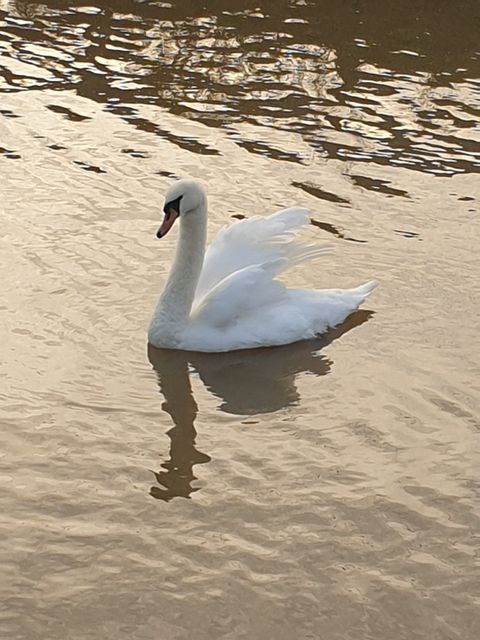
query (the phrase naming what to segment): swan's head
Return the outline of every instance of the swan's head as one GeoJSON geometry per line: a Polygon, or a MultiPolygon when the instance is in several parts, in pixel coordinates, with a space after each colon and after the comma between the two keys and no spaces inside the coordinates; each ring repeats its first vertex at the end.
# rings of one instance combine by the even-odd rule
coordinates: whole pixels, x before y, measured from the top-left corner
{"type": "Polygon", "coordinates": [[[174,183],[168,190],[165,197],[165,204],[163,208],[165,216],[162,224],[157,233],[157,237],[160,238],[167,234],[175,221],[180,216],[195,215],[195,212],[205,209],[206,203],[206,195],[202,186],[197,182],[193,180],[182,179],[174,183]]]}

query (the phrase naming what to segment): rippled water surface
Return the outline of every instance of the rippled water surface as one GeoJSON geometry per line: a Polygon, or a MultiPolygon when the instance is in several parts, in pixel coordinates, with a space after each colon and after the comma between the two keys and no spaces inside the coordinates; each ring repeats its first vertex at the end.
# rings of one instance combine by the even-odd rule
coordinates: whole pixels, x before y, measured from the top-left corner
{"type": "Polygon", "coordinates": [[[478,1],[448,2],[207,1],[203,2],[104,1],[84,2],[0,0],[0,238],[1,396],[0,637],[11,640],[155,639],[472,640],[480,637],[479,497],[480,355],[478,332],[480,153],[480,9],[478,1]],[[311,208],[312,223],[305,237],[334,245],[335,255],[289,274],[288,282],[302,286],[354,286],[374,277],[382,283],[364,309],[318,341],[256,351],[211,355],[146,349],[146,329],[174,251],[176,232],[159,242],[155,238],[165,191],[176,176],[202,178],[210,193],[210,234],[234,219],[297,204],[311,208]]]}

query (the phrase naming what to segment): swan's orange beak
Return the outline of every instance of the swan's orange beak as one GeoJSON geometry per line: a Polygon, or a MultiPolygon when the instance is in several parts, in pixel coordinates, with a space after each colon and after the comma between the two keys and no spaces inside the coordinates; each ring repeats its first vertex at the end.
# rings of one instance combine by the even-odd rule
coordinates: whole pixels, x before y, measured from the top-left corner
{"type": "Polygon", "coordinates": [[[156,234],[157,238],[161,238],[166,235],[173,225],[175,221],[179,216],[179,212],[173,208],[169,208],[165,213],[165,217],[162,223],[156,234]]]}

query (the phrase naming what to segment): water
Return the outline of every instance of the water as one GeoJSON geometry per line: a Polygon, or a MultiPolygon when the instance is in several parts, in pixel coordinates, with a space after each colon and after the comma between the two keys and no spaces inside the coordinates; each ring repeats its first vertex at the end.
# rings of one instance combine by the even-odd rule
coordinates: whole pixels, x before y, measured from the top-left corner
{"type": "Polygon", "coordinates": [[[1,314],[3,345],[1,364],[2,482],[0,617],[1,637],[13,640],[154,639],[399,639],[472,640],[479,637],[479,345],[478,340],[480,107],[479,2],[429,3],[224,2],[30,2],[0,1],[1,314]],[[305,286],[353,286],[374,277],[382,283],[365,308],[319,341],[269,350],[213,355],[164,352],[146,348],[146,328],[170,263],[177,233],[155,240],[164,194],[174,176],[200,177],[209,188],[211,235],[236,216],[266,213],[297,203],[312,210],[308,240],[334,244],[335,255],[289,275],[289,283],[305,286]]]}

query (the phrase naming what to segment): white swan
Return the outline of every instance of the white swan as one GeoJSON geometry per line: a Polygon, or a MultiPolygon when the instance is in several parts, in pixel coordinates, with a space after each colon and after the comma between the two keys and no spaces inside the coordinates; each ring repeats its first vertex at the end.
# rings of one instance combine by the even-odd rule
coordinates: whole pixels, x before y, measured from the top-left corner
{"type": "Polygon", "coordinates": [[[204,189],[194,180],[179,180],[167,191],[164,208],[165,218],[157,234],[160,239],[170,230],[176,218],[180,218],[180,234],[175,258],[149,328],[148,339],[153,346],[195,351],[218,352],[285,344],[313,337],[340,323],[366,299],[377,283],[372,281],[353,289],[306,290],[288,288],[275,277],[292,266],[328,253],[330,248],[301,244],[297,240],[298,230],[309,222],[308,210],[290,207],[267,217],[257,216],[237,222],[221,231],[206,251],[207,201],[204,189]]]}

